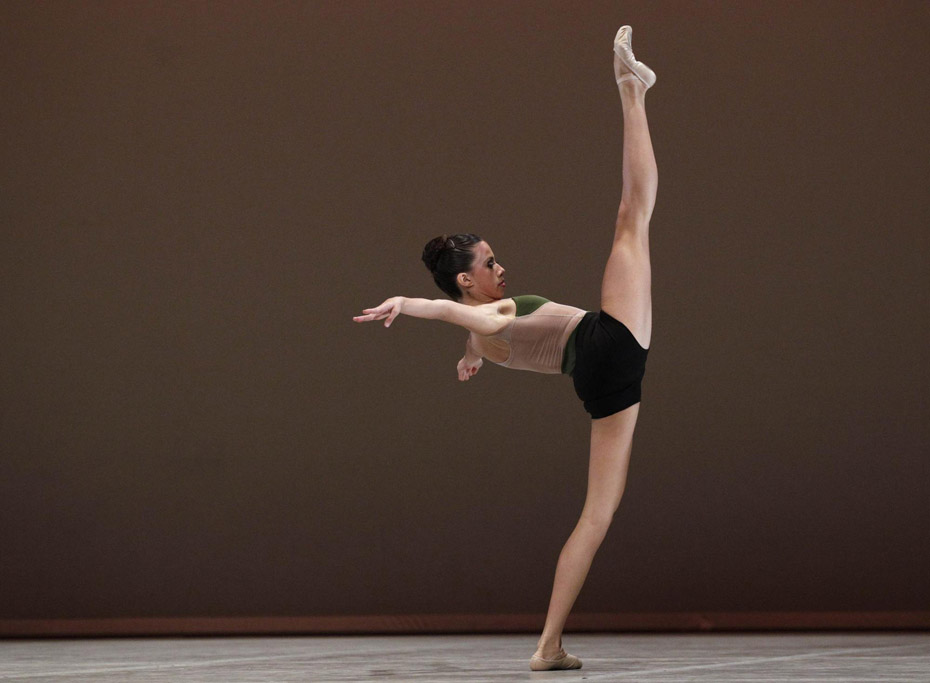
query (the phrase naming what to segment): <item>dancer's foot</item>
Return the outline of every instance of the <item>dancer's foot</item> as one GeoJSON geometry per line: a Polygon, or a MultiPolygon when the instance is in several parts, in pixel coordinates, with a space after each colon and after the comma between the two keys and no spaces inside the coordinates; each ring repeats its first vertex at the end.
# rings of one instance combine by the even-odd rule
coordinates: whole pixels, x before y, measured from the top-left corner
{"type": "Polygon", "coordinates": [[[568,653],[561,647],[556,654],[550,657],[542,657],[538,652],[531,657],[530,662],[530,669],[534,671],[572,669],[578,669],[582,668],[582,661],[577,657],[568,653]]]}
{"type": "Polygon", "coordinates": [[[647,66],[635,59],[631,46],[632,30],[631,26],[625,25],[620,28],[615,38],[614,45],[614,60],[615,78],[618,85],[622,87],[622,83],[631,80],[637,80],[644,85],[644,90],[652,86],[656,80],[656,74],[647,66]]]}

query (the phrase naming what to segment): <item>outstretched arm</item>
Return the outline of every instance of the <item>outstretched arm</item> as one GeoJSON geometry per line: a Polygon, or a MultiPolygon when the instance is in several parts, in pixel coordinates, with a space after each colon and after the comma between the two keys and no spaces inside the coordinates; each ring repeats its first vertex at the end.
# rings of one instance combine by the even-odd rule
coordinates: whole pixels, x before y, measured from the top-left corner
{"type": "Polygon", "coordinates": [[[380,305],[373,308],[363,309],[364,315],[352,317],[357,322],[362,322],[382,319],[386,318],[385,327],[389,327],[396,317],[401,313],[415,317],[437,319],[441,317],[443,308],[442,304],[449,303],[442,300],[431,300],[419,298],[410,298],[399,296],[387,299],[380,305]]]}
{"type": "Polygon", "coordinates": [[[507,323],[507,319],[498,313],[498,306],[490,304],[471,306],[448,300],[431,300],[419,298],[391,297],[377,307],[363,310],[364,315],[352,317],[357,322],[386,319],[385,328],[389,326],[400,313],[416,317],[438,319],[458,325],[478,334],[487,335],[496,333],[507,323]]]}

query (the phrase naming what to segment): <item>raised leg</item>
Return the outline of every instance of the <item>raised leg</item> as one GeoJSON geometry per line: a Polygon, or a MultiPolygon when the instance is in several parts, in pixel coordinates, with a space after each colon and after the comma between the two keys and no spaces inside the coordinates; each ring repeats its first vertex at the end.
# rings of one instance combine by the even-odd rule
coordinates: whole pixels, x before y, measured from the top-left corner
{"type": "Polygon", "coordinates": [[[651,141],[645,108],[645,99],[647,90],[643,84],[636,80],[629,80],[619,84],[623,117],[623,144],[621,208],[626,208],[648,224],[655,204],[658,181],[657,165],[651,141]]]}
{"type": "Polygon", "coordinates": [[[657,192],[658,174],[645,111],[645,85],[635,80],[628,80],[620,84],[624,124],[622,192],[611,252],[604,273],[601,290],[601,309],[626,325],[644,348],[649,348],[652,328],[651,277],[648,230],[657,192]]]}
{"type": "Polygon", "coordinates": [[[535,653],[543,658],[554,658],[561,647],[561,636],[567,618],[585,580],[596,552],[604,538],[620,502],[626,483],[634,430],[640,407],[638,403],[608,417],[591,420],[591,438],[588,482],[586,499],[579,521],[561,551],[557,565],[545,626],[535,653]]]}

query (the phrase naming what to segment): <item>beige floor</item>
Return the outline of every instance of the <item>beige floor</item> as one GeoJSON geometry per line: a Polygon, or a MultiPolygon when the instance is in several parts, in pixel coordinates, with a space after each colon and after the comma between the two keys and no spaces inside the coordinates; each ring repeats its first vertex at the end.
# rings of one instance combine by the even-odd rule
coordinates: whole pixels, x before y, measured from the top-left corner
{"type": "Polygon", "coordinates": [[[522,680],[597,681],[855,681],[930,681],[930,633],[914,632],[847,633],[613,634],[565,634],[562,645],[584,661],[582,670],[532,673],[527,665],[537,640],[534,635],[343,636],[203,638],[0,640],[0,680],[57,681],[232,681],[518,681],[522,680]]]}

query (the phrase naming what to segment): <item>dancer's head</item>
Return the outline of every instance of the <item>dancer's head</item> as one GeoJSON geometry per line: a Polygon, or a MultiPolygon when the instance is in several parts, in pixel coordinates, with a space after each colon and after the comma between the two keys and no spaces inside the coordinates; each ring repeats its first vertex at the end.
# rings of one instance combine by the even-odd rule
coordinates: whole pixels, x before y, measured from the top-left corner
{"type": "Polygon", "coordinates": [[[444,235],[434,238],[423,249],[422,260],[430,271],[437,286],[455,301],[460,302],[465,298],[482,303],[503,298],[504,288],[500,285],[505,270],[496,260],[490,246],[477,235],[469,234],[444,235]]]}

